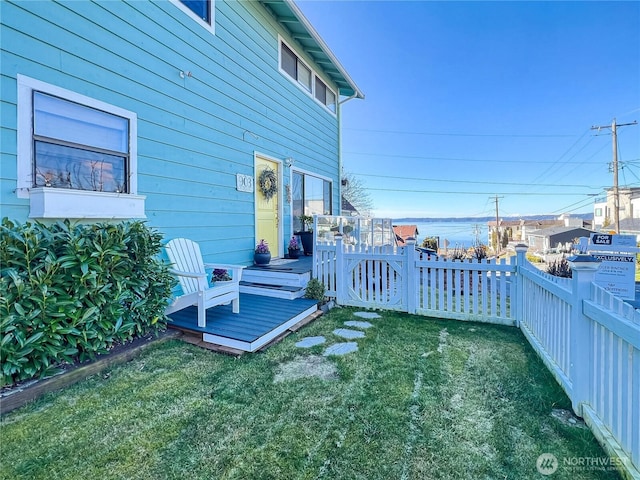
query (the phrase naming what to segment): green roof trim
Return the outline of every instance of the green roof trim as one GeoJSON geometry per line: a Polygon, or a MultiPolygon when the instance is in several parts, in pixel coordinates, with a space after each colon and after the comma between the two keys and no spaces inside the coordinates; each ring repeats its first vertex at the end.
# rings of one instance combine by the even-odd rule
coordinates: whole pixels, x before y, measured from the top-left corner
{"type": "Polygon", "coordinates": [[[291,35],[323,70],[328,77],[338,86],[339,95],[364,99],[364,95],[320,36],[296,5],[293,0],[259,0],[273,15],[277,21],[285,27],[291,35]]]}

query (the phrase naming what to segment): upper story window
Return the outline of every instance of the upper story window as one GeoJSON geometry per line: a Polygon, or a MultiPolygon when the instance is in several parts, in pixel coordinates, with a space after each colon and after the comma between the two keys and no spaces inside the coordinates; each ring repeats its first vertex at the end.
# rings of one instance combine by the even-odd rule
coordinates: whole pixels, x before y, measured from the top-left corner
{"type": "Polygon", "coordinates": [[[316,100],[333,113],[336,113],[336,94],[305,64],[301,60],[282,40],[280,43],[280,69],[306,92],[313,96],[316,100]]]}
{"type": "Polygon", "coordinates": [[[23,75],[18,75],[18,122],[17,197],[30,199],[30,218],[144,218],[144,197],[137,195],[137,114],[121,108],[23,75]]]}
{"type": "Polygon", "coordinates": [[[200,18],[207,23],[211,24],[211,4],[210,0],[180,0],[184,5],[200,18]]]}
{"type": "Polygon", "coordinates": [[[212,33],[215,33],[214,22],[215,4],[215,0],[172,0],[170,1],[212,33]]]}
{"type": "Polygon", "coordinates": [[[282,44],[281,55],[281,68],[291,77],[309,92],[312,92],[311,75],[311,70],[303,63],[300,60],[285,44],[282,44]]]}
{"type": "Polygon", "coordinates": [[[336,109],[336,96],[316,75],[315,80],[315,96],[318,101],[324,105],[330,110],[335,113],[336,109]]]}

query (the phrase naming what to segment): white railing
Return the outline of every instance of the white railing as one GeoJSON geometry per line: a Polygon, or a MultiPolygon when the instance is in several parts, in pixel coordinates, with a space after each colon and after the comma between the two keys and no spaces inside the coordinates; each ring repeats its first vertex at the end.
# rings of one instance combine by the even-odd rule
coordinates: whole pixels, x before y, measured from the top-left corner
{"type": "Polygon", "coordinates": [[[405,247],[386,246],[374,247],[364,244],[344,244],[342,235],[333,235],[334,241],[316,244],[314,248],[314,277],[322,281],[327,289],[326,295],[335,299],[339,305],[395,310],[430,316],[514,325],[514,313],[511,300],[511,278],[516,268],[507,261],[487,260],[454,261],[418,253],[412,243],[405,247]]]}
{"type": "Polygon", "coordinates": [[[622,452],[615,450],[611,453],[623,458],[625,453],[629,454],[636,467],[640,467],[640,313],[631,306],[592,283],[590,299],[584,302],[584,313],[589,322],[590,348],[586,349],[589,353],[588,386],[587,399],[583,405],[582,413],[586,421],[599,439],[612,435],[617,441],[622,452]]]}
{"type": "Polygon", "coordinates": [[[514,325],[511,297],[511,279],[516,267],[506,261],[494,260],[474,260],[456,261],[427,257],[415,261],[414,268],[408,270],[416,276],[417,288],[416,306],[412,313],[456,319],[514,325]]]}
{"type": "Polygon", "coordinates": [[[570,360],[569,356],[570,322],[571,314],[574,301],[571,285],[571,279],[555,277],[542,272],[525,260],[519,263],[518,275],[519,287],[522,291],[522,296],[519,307],[518,323],[524,334],[547,366],[552,372],[567,394],[571,397],[570,360]]]}
{"type": "Polygon", "coordinates": [[[583,418],[612,457],[617,457],[631,477],[640,474],[640,313],[631,306],[592,283],[598,265],[589,260],[589,256],[577,256],[572,265],[573,279],[555,277],[541,272],[525,259],[526,247],[518,249],[514,264],[494,261],[452,261],[419,254],[411,243],[407,247],[371,246],[366,242],[342,241],[348,236],[335,229],[316,244],[314,254],[314,276],[327,285],[327,295],[334,298],[338,304],[368,308],[396,310],[433,317],[517,325],[572,401],[573,410],[583,418]]]}

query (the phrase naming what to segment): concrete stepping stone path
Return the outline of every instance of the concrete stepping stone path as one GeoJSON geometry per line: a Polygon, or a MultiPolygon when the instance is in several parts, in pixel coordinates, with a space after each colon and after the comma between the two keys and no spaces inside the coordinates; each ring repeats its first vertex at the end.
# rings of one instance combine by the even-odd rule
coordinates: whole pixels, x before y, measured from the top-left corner
{"type": "Polygon", "coordinates": [[[334,334],[343,338],[350,339],[360,338],[364,338],[365,334],[364,332],[358,330],[344,329],[337,329],[333,331],[333,335],[334,334]]]}
{"type": "MultiPolygon", "coordinates": [[[[358,344],[355,342],[344,342],[331,345],[325,349],[323,356],[336,355],[344,355],[358,350],[358,344]]],[[[333,331],[334,335],[347,339],[365,338],[365,332],[346,328],[338,328],[333,331]]],[[[294,345],[300,348],[310,348],[314,346],[323,344],[327,341],[324,336],[315,336],[313,337],[305,337],[294,345]]],[[[363,329],[367,329],[373,326],[369,321],[344,321],[345,326],[363,329]]],[[[354,315],[361,318],[370,319],[382,318],[379,314],[372,312],[355,312],[354,315]]]]}
{"type": "Polygon", "coordinates": [[[304,348],[310,348],[314,346],[322,344],[326,342],[326,340],[324,336],[315,336],[313,337],[306,337],[304,338],[300,341],[295,344],[297,347],[304,348]]]}
{"type": "Polygon", "coordinates": [[[323,356],[336,355],[344,355],[358,350],[358,346],[356,342],[347,342],[343,343],[338,343],[330,346],[323,352],[323,356]]]}
{"type": "Polygon", "coordinates": [[[367,329],[373,326],[371,323],[364,321],[346,321],[343,323],[347,326],[358,328],[367,329]]]}

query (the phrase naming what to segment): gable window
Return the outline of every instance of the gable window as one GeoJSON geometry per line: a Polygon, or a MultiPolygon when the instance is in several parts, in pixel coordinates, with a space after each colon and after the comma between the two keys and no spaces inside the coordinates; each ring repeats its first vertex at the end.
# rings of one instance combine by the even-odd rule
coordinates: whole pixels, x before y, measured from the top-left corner
{"type": "Polygon", "coordinates": [[[312,215],[317,214],[330,215],[332,212],[332,185],[330,181],[319,177],[299,172],[294,172],[292,179],[292,211],[294,219],[294,232],[303,229],[299,219],[299,215],[312,215]]]}
{"type": "Polygon", "coordinates": [[[136,113],[18,74],[18,136],[17,195],[21,198],[30,198],[31,218],[144,218],[144,197],[137,195],[137,118],[136,113]]]}
{"type": "Polygon", "coordinates": [[[293,80],[299,86],[308,93],[313,96],[316,100],[333,113],[336,113],[336,94],[304,63],[300,59],[282,40],[280,43],[280,70],[293,80]]]}

